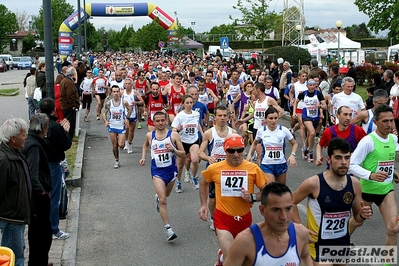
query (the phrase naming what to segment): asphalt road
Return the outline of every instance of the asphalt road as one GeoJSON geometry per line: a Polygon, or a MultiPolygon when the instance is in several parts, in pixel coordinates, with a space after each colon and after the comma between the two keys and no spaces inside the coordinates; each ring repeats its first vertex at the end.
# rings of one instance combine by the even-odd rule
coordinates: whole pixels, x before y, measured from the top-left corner
{"type": "MultiPolygon", "coordinates": [[[[160,217],[155,208],[154,191],[150,175],[149,164],[142,168],[138,162],[141,156],[141,149],[147,129],[136,129],[133,145],[133,154],[127,154],[123,151],[120,156],[121,165],[120,169],[114,169],[112,150],[107,131],[102,122],[95,120],[95,100],[92,105],[92,111],[89,116],[90,122],[85,123],[81,114],[80,127],[88,133],[85,147],[79,223],[76,265],[213,265],[216,260],[218,245],[214,232],[209,229],[208,224],[198,218],[199,202],[198,190],[193,190],[191,184],[183,183],[183,194],[177,194],[173,191],[168,199],[168,207],[170,214],[170,223],[178,237],[173,243],[168,243],[160,217]]],[[[27,71],[12,70],[5,73],[0,73],[0,88],[21,87],[21,93],[14,97],[0,97],[0,123],[12,116],[21,117],[27,119],[28,113],[22,85],[22,81],[27,71]]],[[[385,237],[385,229],[383,221],[375,205],[374,208],[374,217],[357,230],[352,237],[352,241],[357,245],[383,245],[385,237]]],[[[298,166],[288,170],[287,185],[294,191],[304,179],[325,169],[304,161],[297,155],[298,166]]],[[[258,210],[258,203],[252,209],[254,223],[262,220],[258,210]]],[[[305,223],[306,202],[300,207],[302,220],[305,223]]],[[[287,121],[281,120],[282,124],[288,126],[287,121]]],[[[204,169],[205,164],[201,163],[200,170],[204,169]]],[[[147,157],[149,163],[149,153],[147,157]]]]}

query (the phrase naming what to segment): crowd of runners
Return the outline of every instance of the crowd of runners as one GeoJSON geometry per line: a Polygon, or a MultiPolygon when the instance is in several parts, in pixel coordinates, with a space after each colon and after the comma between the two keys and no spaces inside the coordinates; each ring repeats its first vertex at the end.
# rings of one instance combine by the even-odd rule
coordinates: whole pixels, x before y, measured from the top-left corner
{"type": "Polygon", "coordinates": [[[108,53],[91,55],[72,62],[78,68],[84,64],[85,70],[75,79],[83,81],[75,86],[82,97],[82,107],[87,109],[84,119],[88,123],[92,97],[96,97],[95,120],[102,120],[110,135],[114,158],[114,169],[132,162],[119,162],[119,153],[124,150],[131,155],[136,130],[147,130],[139,165],[150,166],[155,192],[156,207],[162,219],[168,241],[176,239],[177,235],[171,227],[166,198],[173,192],[183,193],[182,182],[190,183],[199,193],[201,207],[198,213],[200,219],[208,221],[211,229],[215,230],[220,248],[216,265],[297,265],[301,262],[308,265],[320,263],[320,248],[324,246],[353,246],[349,236],[368,219],[372,217],[372,203],[376,204],[383,217],[386,229],[385,246],[397,246],[398,212],[394,194],[394,183],[399,180],[394,166],[398,141],[392,108],[386,90],[376,89],[367,110],[362,98],[354,92],[355,79],[349,76],[341,77],[334,66],[330,69],[331,83],[326,72],[318,67],[317,61],[297,72],[292,72],[290,63],[280,58],[274,61],[266,59],[260,66],[255,59],[248,63],[239,55],[228,62],[217,57],[200,58],[192,54],[164,55],[154,52],[137,54],[108,53]],[[288,168],[296,166],[298,157],[319,166],[323,164],[322,148],[327,148],[326,170],[310,177],[292,192],[286,185],[288,168]],[[297,206],[304,199],[308,200],[307,224],[302,226],[297,206]],[[260,202],[259,210],[265,220],[252,225],[251,208],[256,201],[260,202]],[[284,116],[290,117],[290,128],[282,126],[278,121],[284,116]],[[200,161],[206,161],[206,170],[199,172],[200,161]],[[300,149],[295,134],[300,140],[300,149]]]}

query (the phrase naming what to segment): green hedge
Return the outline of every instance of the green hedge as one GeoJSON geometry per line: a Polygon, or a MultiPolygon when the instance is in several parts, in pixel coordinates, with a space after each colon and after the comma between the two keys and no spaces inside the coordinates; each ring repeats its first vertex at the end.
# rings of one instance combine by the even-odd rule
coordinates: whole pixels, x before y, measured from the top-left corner
{"type": "MultiPolygon", "coordinates": [[[[261,41],[229,41],[229,45],[232,49],[237,50],[245,49],[254,50],[261,50],[262,44],[261,46],[261,41]]],[[[387,48],[391,42],[387,39],[381,39],[370,38],[366,39],[354,39],[352,40],[361,43],[361,47],[365,48],[370,47],[382,47],[387,48]]],[[[264,44],[264,48],[269,48],[279,46],[281,46],[282,40],[265,40],[264,44]]],[[[219,42],[209,42],[203,41],[205,51],[207,51],[210,45],[219,45],[219,42]]],[[[398,43],[395,39],[392,43],[398,43]]],[[[308,40],[305,44],[309,43],[308,40]]]]}

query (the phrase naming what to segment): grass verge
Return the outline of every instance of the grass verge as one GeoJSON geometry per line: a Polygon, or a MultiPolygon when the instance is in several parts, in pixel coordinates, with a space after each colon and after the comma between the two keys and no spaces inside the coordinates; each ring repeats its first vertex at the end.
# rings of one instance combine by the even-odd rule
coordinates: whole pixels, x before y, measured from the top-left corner
{"type": "Polygon", "coordinates": [[[17,88],[12,88],[10,89],[0,89],[0,96],[15,96],[19,94],[19,89],[17,88]]]}
{"type": "Polygon", "coordinates": [[[79,138],[75,136],[73,139],[71,148],[70,149],[66,151],[66,157],[70,170],[70,176],[72,177],[74,169],[77,152],[78,144],[78,140],[79,138]]]}

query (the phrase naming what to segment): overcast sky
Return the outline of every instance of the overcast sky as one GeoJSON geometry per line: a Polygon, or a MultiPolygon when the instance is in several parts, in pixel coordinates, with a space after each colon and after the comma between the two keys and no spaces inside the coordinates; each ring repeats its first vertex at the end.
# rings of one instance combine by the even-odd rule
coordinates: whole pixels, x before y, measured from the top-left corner
{"type": "MultiPolygon", "coordinates": [[[[173,18],[176,11],[180,23],[185,27],[191,27],[191,22],[195,22],[194,28],[195,32],[203,32],[208,31],[214,26],[222,24],[227,24],[232,22],[229,18],[229,14],[234,18],[239,18],[241,15],[240,11],[233,9],[232,6],[237,4],[237,0],[224,0],[220,1],[210,0],[191,1],[187,0],[171,0],[167,1],[161,0],[151,0],[150,2],[158,6],[173,18]]],[[[328,28],[335,27],[335,22],[340,19],[343,23],[343,27],[349,26],[355,24],[367,23],[370,19],[359,11],[353,0],[304,0],[304,5],[306,26],[318,26],[321,28],[328,28]]],[[[147,17],[130,17],[116,18],[94,17],[92,22],[96,28],[104,27],[106,29],[111,29],[119,30],[125,25],[133,25],[135,30],[152,21],[147,17]]],[[[42,4],[40,0],[11,0],[3,3],[11,12],[21,12],[25,11],[29,15],[37,15],[42,4]]],[[[274,0],[270,2],[269,11],[282,12],[284,4],[284,0],[274,0]]],[[[137,1],[117,1],[96,0],[94,1],[86,1],[86,3],[133,3],[137,1]]],[[[77,0],[68,0],[66,1],[77,9],[77,0]]],[[[297,2],[300,0],[289,0],[289,2],[297,2]]],[[[81,6],[83,6],[83,0],[81,0],[81,6]]]]}

